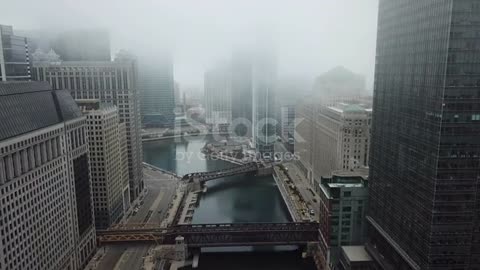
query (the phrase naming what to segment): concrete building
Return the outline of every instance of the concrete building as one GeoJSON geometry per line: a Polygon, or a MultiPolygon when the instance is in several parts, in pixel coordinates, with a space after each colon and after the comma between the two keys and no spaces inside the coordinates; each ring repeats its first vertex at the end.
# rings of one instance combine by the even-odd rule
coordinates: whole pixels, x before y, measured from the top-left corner
{"type": "Polygon", "coordinates": [[[455,269],[480,269],[480,80],[480,27],[480,2],[476,0],[433,0],[411,1],[379,0],[379,9],[375,76],[374,89],[374,107],[370,161],[370,177],[367,250],[380,269],[425,269],[432,270],[455,269]]]}
{"type": "Polygon", "coordinates": [[[117,55],[115,61],[107,62],[79,62],[75,61],[69,62],[35,62],[33,68],[33,76],[35,80],[43,81],[47,81],[52,85],[54,89],[66,89],[70,91],[74,99],[98,99],[103,103],[107,103],[117,106],[120,120],[126,126],[128,160],[130,191],[130,200],[133,201],[144,188],[142,168],[143,152],[140,133],[141,125],[140,105],[139,92],[137,86],[137,74],[136,61],[129,55],[123,52],[117,55]]]}
{"type": "Polygon", "coordinates": [[[297,106],[297,115],[302,121],[296,128],[296,137],[295,152],[299,158],[299,164],[304,173],[314,186],[314,181],[319,181],[321,176],[330,175],[333,171],[340,170],[354,170],[354,169],[368,166],[370,133],[370,127],[372,110],[368,105],[362,104],[354,104],[338,103],[332,106],[321,105],[310,98],[297,106]]]}
{"type": "Polygon", "coordinates": [[[21,269],[43,270],[48,269],[57,270],[76,270],[83,269],[96,250],[96,241],[92,207],[86,120],[67,91],[52,91],[50,84],[37,82],[7,82],[0,84],[0,214],[0,270],[21,269]]]}
{"type": "Polygon", "coordinates": [[[373,262],[372,258],[371,258],[363,245],[359,246],[342,246],[340,256],[339,262],[335,270],[370,270],[374,269],[373,266],[373,262]]]}
{"type": "Polygon", "coordinates": [[[253,66],[251,54],[246,52],[236,52],[232,55],[231,66],[231,101],[232,111],[233,131],[236,136],[252,137],[252,130],[253,90],[253,85],[252,70],[253,66]]]}
{"type": "Polygon", "coordinates": [[[31,80],[31,66],[28,42],[27,43],[27,38],[14,35],[12,26],[0,25],[0,81],[27,81],[31,80]]]}
{"type": "Polygon", "coordinates": [[[175,87],[173,69],[173,58],[169,55],[163,55],[159,57],[155,57],[151,56],[140,58],[139,63],[139,78],[138,83],[140,92],[142,93],[141,106],[142,122],[144,127],[173,127],[175,119],[175,94],[174,96],[175,87]]]}
{"type": "Polygon", "coordinates": [[[366,95],[366,81],[365,76],[353,73],[353,72],[343,67],[339,66],[332,69],[316,78],[313,87],[313,92],[312,94],[320,98],[321,104],[330,105],[340,102],[347,102],[352,99],[358,99],[358,98],[366,95]]]}
{"type": "Polygon", "coordinates": [[[88,137],[88,141],[90,153],[90,164],[92,180],[92,194],[94,206],[95,220],[96,229],[105,229],[118,222],[124,216],[124,205],[128,198],[124,198],[123,190],[125,181],[124,179],[128,179],[128,171],[123,170],[128,167],[128,163],[122,156],[122,149],[126,142],[121,130],[117,108],[111,105],[103,104],[98,100],[77,100],[77,103],[87,117],[88,137]]]}
{"type": "Polygon", "coordinates": [[[357,171],[341,171],[333,172],[331,176],[321,178],[321,182],[315,188],[320,197],[320,209],[319,224],[320,236],[319,243],[323,269],[327,269],[334,268],[338,263],[341,246],[358,245],[363,244],[366,234],[366,224],[365,217],[367,208],[368,196],[368,170],[359,170],[357,171]]]}
{"type": "Polygon", "coordinates": [[[295,122],[295,106],[291,105],[292,106],[282,106],[281,109],[281,115],[280,119],[281,133],[280,133],[283,141],[285,142],[289,151],[294,152],[294,144],[295,122]]]}
{"type": "Polygon", "coordinates": [[[231,77],[230,69],[227,65],[223,65],[205,72],[204,79],[205,105],[205,119],[207,124],[212,126],[215,129],[219,129],[219,127],[228,125],[232,122],[231,77]]]}

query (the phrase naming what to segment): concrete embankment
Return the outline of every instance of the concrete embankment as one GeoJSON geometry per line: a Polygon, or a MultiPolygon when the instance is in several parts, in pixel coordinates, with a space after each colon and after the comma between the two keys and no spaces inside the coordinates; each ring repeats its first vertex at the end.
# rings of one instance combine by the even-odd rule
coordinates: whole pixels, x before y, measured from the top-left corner
{"type": "Polygon", "coordinates": [[[299,214],[288,191],[284,181],[281,178],[281,174],[277,173],[277,168],[274,168],[272,175],[279,189],[283,199],[292,218],[294,222],[302,222],[302,218],[300,212],[299,214]]]}

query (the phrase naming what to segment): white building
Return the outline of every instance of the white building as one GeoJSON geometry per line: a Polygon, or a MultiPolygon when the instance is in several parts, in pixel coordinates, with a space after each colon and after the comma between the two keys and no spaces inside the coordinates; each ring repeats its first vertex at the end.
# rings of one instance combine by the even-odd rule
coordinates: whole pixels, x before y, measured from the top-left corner
{"type": "Polygon", "coordinates": [[[83,269],[96,250],[96,243],[91,193],[86,120],[67,91],[52,91],[49,84],[41,82],[0,82],[0,241],[0,270],[20,269],[43,270],[48,269],[57,270],[74,270],[83,269]]]}
{"type": "Polygon", "coordinates": [[[96,229],[105,229],[120,221],[124,214],[124,205],[128,198],[124,198],[123,194],[125,179],[128,179],[128,171],[123,170],[128,167],[127,161],[123,159],[122,154],[123,146],[127,142],[122,140],[123,131],[119,121],[118,110],[114,105],[103,104],[98,100],[77,100],[77,103],[87,117],[88,133],[88,139],[90,154],[90,163],[92,179],[92,194],[94,206],[95,220],[96,229]]]}
{"type": "Polygon", "coordinates": [[[49,63],[47,62],[34,62],[33,67],[33,79],[40,81],[48,81],[54,89],[65,89],[70,91],[74,99],[98,99],[103,103],[108,103],[117,106],[120,120],[126,127],[128,160],[130,191],[130,199],[133,201],[144,188],[142,167],[143,155],[140,132],[141,128],[140,102],[137,84],[137,73],[136,62],[130,55],[121,55],[113,61],[98,62],[78,61],[49,63]]]}
{"type": "Polygon", "coordinates": [[[230,68],[226,66],[221,66],[205,72],[204,79],[205,105],[205,119],[207,124],[211,125],[216,129],[218,126],[231,124],[232,119],[231,80],[230,68]]]}
{"type": "Polygon", "coordinates": [[[326,106],[315,104],[311,102],[305,102],[297,107],[297,116],[304,120],[296,127],[295,140],[295,153],[299,158],[300,164],[307,178],[311,180],[312,185],[314,180],[319,181],[322,176],[328,176],[334,171],[341,170],[348,171],[368,166],[371,116],[372,110],[369,105],[340,103],[333,106],[326,106]]]}

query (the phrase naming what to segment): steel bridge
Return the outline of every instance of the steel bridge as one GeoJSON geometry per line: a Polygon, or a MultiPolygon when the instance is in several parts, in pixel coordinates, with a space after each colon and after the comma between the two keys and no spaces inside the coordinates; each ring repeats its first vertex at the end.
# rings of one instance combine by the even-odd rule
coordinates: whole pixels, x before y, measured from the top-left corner
{"type": "Polygon", "coordinates": [[[259,168],[258,162],[250,162],[243,165],[225,169],[215,171],[207,172],[190,173],[183,176],[182,180],[191,182],[198,181],[203,184],[208,181],[220,178],[246,173],[257,172],[259,168]]]}
{"type": "Polygon", "coordinates": [[[168,228],[163,228],[147,225],[118,227],[97,232],[98,244],[122,243],[135,242],[152,242],[158,244],[175,244],[175,238],[181,235],[184,239],[186,244],[189,248],[212,247],[235,246],[281,245],[305,245],[309,242],[314,242],[318,241],[318,223],[236,223],[232,224],[210,224],[188,225],[179,225],[168,228]]]}

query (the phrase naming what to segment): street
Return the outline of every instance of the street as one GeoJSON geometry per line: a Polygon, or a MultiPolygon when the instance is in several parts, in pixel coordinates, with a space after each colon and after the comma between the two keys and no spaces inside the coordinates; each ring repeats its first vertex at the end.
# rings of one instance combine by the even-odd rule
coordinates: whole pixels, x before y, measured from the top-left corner
{"type": "MultiPolygon", "coordinates": [[[[160,225],[160,223],[164,218],[167,212],[169,204],[172,200],[175,194],[177,182],[173,177],[152,169],[144,167],[144,178],[146,189],[146,193],[142,194],[137,201],[132,204],[132,210],[138,205],[138,211],[135,215],[133,210],[127,218],[127,224],[139,224],[152,223],[160,225]]],[[[146,244],[123,244],[121,245],[109,245],[105,247],[105,253],[92,269],[103,270],[133,270],[142,269],[143,265],[143,259],[147,254],[152,245],[146,244]]],[[[102,254],[104,248],[100,248],[98,254],[102,254]]]]}

